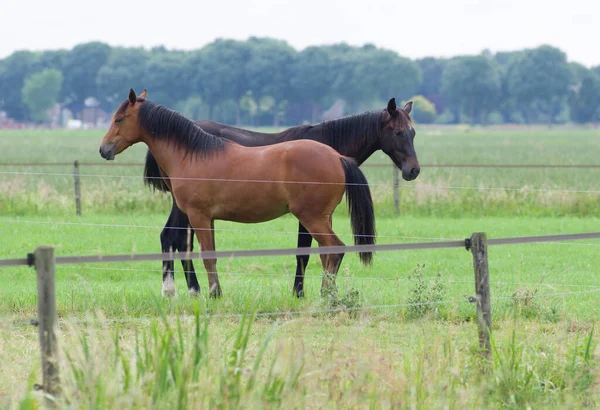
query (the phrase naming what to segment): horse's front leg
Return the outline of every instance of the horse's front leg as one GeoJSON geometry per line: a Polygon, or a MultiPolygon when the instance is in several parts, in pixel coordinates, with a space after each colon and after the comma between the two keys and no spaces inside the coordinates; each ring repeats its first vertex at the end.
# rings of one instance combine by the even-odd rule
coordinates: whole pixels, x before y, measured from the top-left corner
{"type": "MultiPolygon", "coordinates": [[[[188,214],[191,224],[195,232],[202,251],[215,251],[214,226],[214,221],[200,214],[196,213],[194,214],[188,214]]],[[[216,267],[217,263],[217,259],[202,259],[207,272],[209,285],[209,295],[211,298],[222,297],[222,292],[219,281],[216,267]]]]}
{"type": "MultiPolygon", "coordinates": [[[[293,287],[293,292],[298,298],[304,297],[304,283],[305,271],[308,264],[309,259],[309,255],[296,255],[297,262],[297,266],[294,284],[293,287]]],[[[310,248],[313,240],[312,236],[309,234],[307,229],[299,222],[298,239],[297,244],[298,248],[306,247],[310,248]]]]}
{"type": "MultiPolygon", "coordinates": [[[[175,251],[177,247],[178,237],[179,233],[177,229],[177,212],[179,211],[177,207],[174,198],[171,212],[165,226],[160,235],[161,247],[163,253],[170,253],[175,251]]],[[[162,271],[163,273],[162,296],[175,296],[176,292],[174,277],[174,261],[170,260],[163,260],[163,267],[162,271]]]]}

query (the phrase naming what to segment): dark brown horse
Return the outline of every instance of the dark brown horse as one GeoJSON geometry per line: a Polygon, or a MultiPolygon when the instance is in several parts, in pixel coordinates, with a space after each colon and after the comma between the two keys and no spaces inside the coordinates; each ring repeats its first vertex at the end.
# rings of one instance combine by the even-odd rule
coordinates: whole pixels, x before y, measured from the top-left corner
{"type": "MultiPolygon", "coordinates": [[[[355,115],[336,120],[324,122],[314,126],[305,125],[293,127],[278,133],[263,133],[246,130],[210,121],[195,121],[202,129],[214,135],[234,141],[245,146],[264,146],[286,141],[309,139],[321,142],[332,147],[341,154],[355,159],[359,165],[365,161],[376,151],[382,149],[402,171],[403,178],[408,181],[414,180],[419,174],[420,169],[414,146],[415,131],[409,115],[412,107],[412,102],[407,103],[403,108],[398,108],[393,97],[385,109],[355,115]]],[[[171,212],[160,237],[163,252],[179,251],[184,252],[193,250],[193,242],[187,232],[189,228],[189,218],[178,208],[174,199],[171,212]]],[[[148,152],[144,171],[145,183],[162,192],[170,191],[152,154],[148,152]]],[[[297,259],[296,275],[293,290],[296,295],[303,296],[304,272],[309,260],[309,255],[299,255],[297,259]]],[[[196,292],[199,287],[192,260],[181,260],[190,294],[196,292]]],[[[174,290],[174,261],[163,261],[163,288],[167,293],[174,290]]],[[[297,247],[310,247],[313,239],[300,222],[297,247]]]]}
{"type": "MultiPolygon", "coordinates": [[[[187,215],[203,251],[215,250],[214,221],[218,219],[246,223],[257,223],[271,220],[291,212],[321,246],[340,246],[344,244],[332,230],[331,215],[346,194],[356,244],[373,244],[375,240],[375,225],[373,205],[367,181],[354,160],[343,156],[330,147],[315,141],[300,140],[259,147],[246,147],[205,132],[191,121],[178,113],[145,99],[146,91],[138,97],[132,89],[129,96],[114,113],[110,128],[101,142],[99,152],[103,158],[110,160],[133,144],[140,142],[145,143],[156,160],[178,207],[187,215]]],[[[209,281],[210,296],[221,296],[221,291],[214,259],[203,259],[209,281]]],[[[344,253],[322,257],[324,271],[336,276],[344,253]]],[[[365,265],[370,264],[372,256],[371,252],[362,252],[359,257],[365,265]]],[[[322,287],[328,286],[328,275],[324,275],[322,287]]]]}

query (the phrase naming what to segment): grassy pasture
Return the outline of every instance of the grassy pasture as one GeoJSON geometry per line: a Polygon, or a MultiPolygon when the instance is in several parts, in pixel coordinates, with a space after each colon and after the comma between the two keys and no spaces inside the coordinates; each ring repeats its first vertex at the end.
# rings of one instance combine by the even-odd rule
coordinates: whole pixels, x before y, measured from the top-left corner
{"type": "MultiPolygon", "coordinates": [[[[572,191],[597,191],[600,169],[520,168],[467,169],[461,168],[423,168],[418,180],[408,183],[401,181],[401,209],[412,215],[459,216],[467,214],[474,216],[499,215],[559,216],[564,215],[598,215],[598,193],[572,191]]],[[[142,166],[119,166],[123,163],[142,163],[146,147],[140,144],[130,148],[109,165],[97,153],[103,131],[0,131],[0,162],[71,162],[76,160],[101,164],[81,166],[83,208],[89,212],[140,211],[162,211],[169,203],[169,196],[153,194],[141,184],[142,166]]],[[[600,130],[560,128],[551,130],[527,129],[508,131],[480,128],[436,128],[420,127],[415,144],[421,164],[597,164],[600,150],[600,130]]],[[[13,215],[34,212],[68,213],[73,211],[73,192],[72,167],[0,167],[0,212],[13,215]],[[29,172],[60,174],[56,176],[44,175],[21,175],[29,172]]],[[[379,204],[379,215],[393,215],[392,168],[362,168],[372,186],[374,200],[379,204]]],[[[384,153],[378,151],[367,163],[391,163],[384,153]]]]}
{"type": "MultiPolygon", "coordinates": [[[[319,297],[321,268],[316,256],[308,266],[305,300],[291,297],[295,261],[293,257],[221,260],[218,265],[225,298],[217,301],[188,297],[180,266],[176,266],[177,298],[160,299],[160,262],[57,266],[57,283],[63,385],[68,402],[60,402],[61,408],[454,408],[597,408],[600,404],[600,379],[597,319],[600,315],[600,240],[571,243],[499,246],[490,248],[490,271],[495,349],[490,362],[484,364],[477,351],[475,307],[465,299],[474,292],[471,253],[461,249],[377,253],[372,267],[362,267],[356,254],[346,254],[337,281],[338,295],[327,298],[319,297]],[[240,315],[247,311],[281,314],[245,322],[240,315]],[[336,306],[341,312],[322,314],[300,313],[326,310],[336,306]]],[[[424,169],[417,181],[402,184],[400,217],[393,214],[391,169],[364,168],[376,201],[378,243],[414,242],[465,238],[475,231],[486,231],[489,238],[600,231],[599,194],[439,188],[443,187],[526,187],[562,190],[599,190],[600,169],[424,169]]],[[[159,252],[159,235],[170,208],[170,197],[149,192],[141,183],[141,167],[119,167],[118,162],[143,162],[146,147],[136,146],[125,152],[110,166],[82,166],[81,174],[119,177],[82,176],[83,217],[74,216],[71,176],[0,174],[0,258],[22,257],[39,244],[54,244],[58,256],[159,252]]],[[[559,128],[503,130],[419,127],[416,147],[421,163],[515,163],[598,164],[600,131],[559,128]]],[[[40,398],[31,385],[41,381],[37,329],[26,324],[36,313],[35,273],[29,268],[1,268],[0,279],[0,408],[35,408],[40,398]]],[[[103,132],[27,131],[1,131],[0,136],[0,162],[103,162],[96,150],[103,132]]],[[[256,226],[217,221],[216,249],[294,247],[297,221],[288,216],[256,226]]],[[[346,244],[353,243],[344,203],[337,209],[333,227],[346,244]]],[[[71,167],[0,168],[0,172],[72,173],[71,167]]],[[[195,265],[203,290],[208,284],[201,262],[195,265]]],[[[388,162],[379,152],[370,162],[388,162]]]]}

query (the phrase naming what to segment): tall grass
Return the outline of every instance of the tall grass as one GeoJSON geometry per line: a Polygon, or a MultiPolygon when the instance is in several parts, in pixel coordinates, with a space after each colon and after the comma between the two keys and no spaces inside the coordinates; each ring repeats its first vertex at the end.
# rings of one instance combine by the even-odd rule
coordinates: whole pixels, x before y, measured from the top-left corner
{"type": "MultiPolygon", "coordinates": [[[[359,407],[382,408],[593,408],[600,405],[599,397],[592,392],[600,381],[594,377],[594,327],[572,334],[556,329],[560,340],[551,341],[543,335],[527,334],[539,330],[518,319],[500,323],[507,331],[498,330],[493,338],[493,355],[490,361],[483,360],[476,347],[477,339],[475,329],[456,329],[446,324],[448,332],[438,332],[439,326],[427,319],[416,322],[401,350],[385,352],[373,346],[371,338],[329,342],[311,347],[302,342],[304,331],[296,336],[293,327],[301,325],[316,331],[323,322],[312,319],[283,322],[255,322],[252,314],[244,316],[223,335],[216,324],[196,310],[192,317],[160,317],[146,326],[64,325],[60,339],[59,361],[61,366],[62,395],[56,398],[57,408],[97,409],[114,408],[340,408],[359,407]]],[[[42,392],[30,391],[32,376],[25,390],[19,388],[3,402],[7,409],[37,409],[42,401],[42,392]]],[[[386,329],[379,338],[387,343],[395,343],[393,339],[403,335],[386,329]]],[[[353,327],[341,324],[341,331],[348,332],[353,327]]]]}

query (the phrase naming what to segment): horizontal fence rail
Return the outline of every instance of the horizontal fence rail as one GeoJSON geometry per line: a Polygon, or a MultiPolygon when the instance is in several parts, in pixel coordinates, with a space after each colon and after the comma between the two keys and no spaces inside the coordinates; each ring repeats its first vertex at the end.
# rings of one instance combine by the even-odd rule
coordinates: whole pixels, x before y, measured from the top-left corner
{"type": "MultiPolygon", "coordinates": [[[[456,241],[430,242],[395,244],[333,246],[314,248],[290,248],[251,250],[212,251],[203,251],[179,253],[165,253],[143,254],[72,256],[56,257],[56,264],[77,264],[123,262],[202,259],[241,258],[245,257],[307,255],[322,254],[333,254],[344,253],[416,250],[421,249],[439,249],[465,247],[470,250],[470,239],[456,241]]],[[[489,239],[487,245],[497,245],[537,243],[592,239],[600,239],[600,231],[587,233],[535,236],[489,239]]],[[[32,266],[34,262],[33,254],[29,254],[26,258],[0,260],[0,266],[32,266]]]]}

